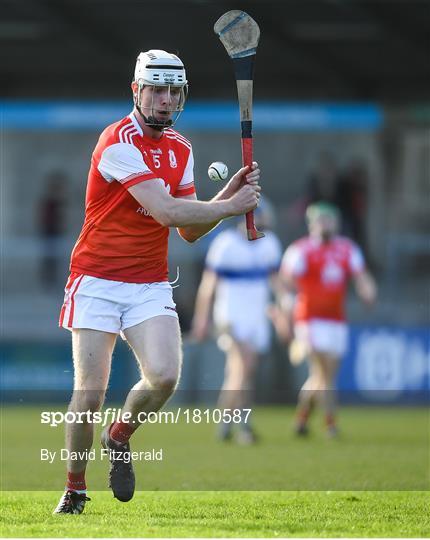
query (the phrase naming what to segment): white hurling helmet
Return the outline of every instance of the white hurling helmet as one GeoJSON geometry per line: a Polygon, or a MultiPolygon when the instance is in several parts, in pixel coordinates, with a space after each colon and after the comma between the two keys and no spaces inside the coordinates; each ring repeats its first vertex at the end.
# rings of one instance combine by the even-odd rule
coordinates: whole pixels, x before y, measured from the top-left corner
{"type": "Polygon", "coordinates": [[[146,124],[157,130],[161,131],[166,128],[173,126],[176,121],[183,110],[188,91],[188,87],[184,65],[180,59],[175,55],[162,50],[153,49],[139,54],[137,58],[134,75],[134,81],[138,86],[137,93],[134,94],[134,98],[135,106],[143,117],[146,124]],[[141,90],[146,86],[160,86],[167,87],[170,93],[171,87],[180,89],[180,96],[176,107],[171,110],[172,115],[170,119],[166,120],[159,120],[154,117],[153,102],[148,111],[142,111],[141,102],[141,90]]]}

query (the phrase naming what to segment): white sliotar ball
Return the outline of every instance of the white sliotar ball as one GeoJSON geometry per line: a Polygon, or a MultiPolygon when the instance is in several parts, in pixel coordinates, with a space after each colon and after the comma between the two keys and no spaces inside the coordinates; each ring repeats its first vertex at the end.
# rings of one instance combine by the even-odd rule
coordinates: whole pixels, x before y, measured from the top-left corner
{"type": "Polygon", "coordinates": [[[228,174],[228,169],[227,165],[221,162],[212,162],[208,169],[208,175],[211,180],[216,181],[224,180],[227,178],[228,174]]]}

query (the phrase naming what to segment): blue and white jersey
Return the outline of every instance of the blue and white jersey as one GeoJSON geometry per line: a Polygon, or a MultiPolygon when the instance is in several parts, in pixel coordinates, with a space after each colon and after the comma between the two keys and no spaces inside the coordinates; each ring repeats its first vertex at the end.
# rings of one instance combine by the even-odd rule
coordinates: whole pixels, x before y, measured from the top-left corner
{"type": "Polygon", "coordinates": [[[220,233],[211,244],[206,259],[206,267],[216,273],[219,279],[214,304],[214,321],[219,324],[231,324],[238,321],[263,324],[267,319],[266,310],[270,297],[269,276],[278,270],[282,254],[282,246],[274,233],[267,231],[265,237],[250,243],[239,229],[229,229],[220,233]]]}

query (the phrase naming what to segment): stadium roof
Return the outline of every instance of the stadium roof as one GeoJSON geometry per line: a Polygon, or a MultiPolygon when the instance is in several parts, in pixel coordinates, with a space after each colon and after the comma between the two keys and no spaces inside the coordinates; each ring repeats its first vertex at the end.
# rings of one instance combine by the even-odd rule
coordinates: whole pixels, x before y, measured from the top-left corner
{"type": "Polygon", "coordinates": [[[257,54],[255,96],[262,99],[376,100],[386,102],[425,100],[429,98],[430,76],[429,48],[430,4],[427,0],[252,0],[244,1],[168,0],[0,0],[2,19],[0,23],[1,66],[2,76],[1,96],[28,98],[126,98],[130,95],[128,86],[138,51],[153,48],[162,48],[179,54],[186,64],[192,98],[235,98],[234,79],[227,55],[212,29],[214,23],[221,14],[230,9],[244,9],[258,21],[262,35],[257,54]]]}

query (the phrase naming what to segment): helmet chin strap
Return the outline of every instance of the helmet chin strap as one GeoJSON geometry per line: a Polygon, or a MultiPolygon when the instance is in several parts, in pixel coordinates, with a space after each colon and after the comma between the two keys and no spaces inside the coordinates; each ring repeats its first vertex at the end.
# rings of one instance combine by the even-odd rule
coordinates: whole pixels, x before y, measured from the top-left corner
{"type": "MultiPolygon", "coordinates": [[[[154,118],[153,96],[152,99],[151,107],[145,107],[145,109],[149,109],[152,114],[146,115],[144,114],[141,106],[139,97],[144,86],[142,83],[139,83],[137,90],[134,94],[134,104],[136,109],[141,116],[145,124],[155,130],[160,132],[174,125],[178,119],[183,109],[183,105],[185,102],[187,95],[187,85],[181,89],[182,94],[180,102],[181,106],[170,112],[174,117],[166,120],[154,118]]],[[[169,86],[169,97],[170,95],[170,84],[169,86]]]]}
{"type": "Polygon", "coordinates": [[[153,115],[146,116],[142,111],[141,107],[135,101],[135,106],[137,110],[142,117],[146,125],[147,125],[153,129],[160,132],[169,127],[174,123],[171,119],[165,121],[161,120],[157,120],[153,115]]]}

